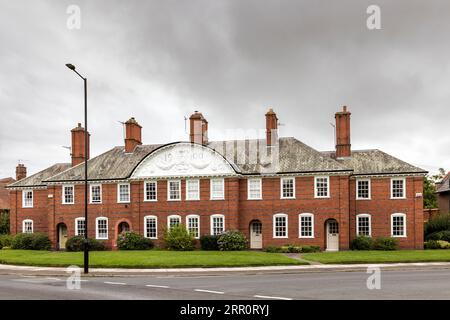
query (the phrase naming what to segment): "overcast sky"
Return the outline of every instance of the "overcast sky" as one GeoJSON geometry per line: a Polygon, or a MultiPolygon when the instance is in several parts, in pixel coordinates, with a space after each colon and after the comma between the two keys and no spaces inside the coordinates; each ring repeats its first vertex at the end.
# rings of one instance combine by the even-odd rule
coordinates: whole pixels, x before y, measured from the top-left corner
{"type": "Polygon", "coordinates": [[[134,116],[143,127],[143,142],[147,144],[186,140],[184,117],[199,109],[209,121],[209,140],[222,139],[228,129],[264,129],[264,114],[271,105],[281,121],[280,136],[294,136],[318,150],[334,149],[333,132],[334,113],[346,104],[352,113],[352,149],[378,148],[412,164],[434,171],[440,166],[450,170],[450,1],[362,1],[234,0],[86,1],[0,0],[0,178],[13,175],[19,159],[27,165],[29,175],[58,162],[70,162],[69,151],[61,146],[70,146],[70,130],[83,120],[83,81],[63,65],[71,61],[89,80],[89,130],[91,134],[91,155],[95,156],[123,143],[123,131],[120,122],[134,116]],[[381,7],[381,31],[366,28],[367,8],[372,3],[381,7]],[[81,29],[67,28],[67,7],[74,4],[81,8],[81,29]]]}

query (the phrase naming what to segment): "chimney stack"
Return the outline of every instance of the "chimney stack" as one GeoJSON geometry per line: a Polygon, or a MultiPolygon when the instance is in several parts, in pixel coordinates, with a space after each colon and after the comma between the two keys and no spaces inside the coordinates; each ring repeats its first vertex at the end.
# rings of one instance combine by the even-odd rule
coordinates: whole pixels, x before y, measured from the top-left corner
{"type": "Polygon", "coordinates": [[[127,121],[125,123],[126,129],[125,148],[125,152],[127,153],[131,153],[133,152],[137,145],[142,145],[141,130],[142,128],[135,119],[136,118],[132,117],[127,121]]]}
{"type": "Polygon", "coordinates": [[[19,163],[16,168],[16,180],[18,181],[22,179],[26,178],[27,174],[27,169],[24,164],[19,163]]]}
{"type": "Polygon", "coordinates": [[[81,125],[81,123],[78,123],[77,127],[71,130],[72,138],[71,156],[72,158],[72,166],[74,166],[84,162],[84,161],[89,159],[90,138],[90,134],[88,133],[88,137],[87,156],[85,153],[85,137],[86,131],[81,125]]]}
{"type": "Polygon", "coordinates": [[[273,110],[271,107],[265,115],[266,119],[266,142],[267,146],[272,146],[277,144],[278,142],[278,119],[276,114],[273,110]]]}
{"type": "Polygon", "coordinates": [[[190,117],[190,140],[192,143],[196,143],[200,144],[205,145],[208,143],[208,122],[203,116],[200,112],[196,111],[190,117]]]}
{"type": "Polygon", "coordinates": [[[336,124],[336,158],[351,157],[350,129],[350,117],[351,113],[347,111],[347,107],[343,105],[343,111],[339,112],[336,112],[335,116],[336,124]]]}

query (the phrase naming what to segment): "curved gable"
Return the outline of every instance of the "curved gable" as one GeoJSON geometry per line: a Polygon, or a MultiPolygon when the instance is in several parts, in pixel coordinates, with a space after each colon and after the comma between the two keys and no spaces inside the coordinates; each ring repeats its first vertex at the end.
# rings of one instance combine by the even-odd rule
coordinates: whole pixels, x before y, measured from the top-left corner
{"type": "Polygon", "coordinates": [[[162,177],[200,176],[223,176],[236,175],[236,172],[231,164],[221,155],[212,149],[198,144],[193,144],[185,142],[178,143],[167,145],[156,150],[143,159],[140,164],[136,167],[131,176],[132,179],[162,177]]]}

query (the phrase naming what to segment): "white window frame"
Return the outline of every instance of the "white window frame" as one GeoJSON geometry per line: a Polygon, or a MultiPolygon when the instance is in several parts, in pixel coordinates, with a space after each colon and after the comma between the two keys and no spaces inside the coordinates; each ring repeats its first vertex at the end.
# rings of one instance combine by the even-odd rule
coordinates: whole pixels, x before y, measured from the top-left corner
{"type": "MultiPolygon", "coordinates": [[[[78,222],[80,221],[84,221],[85,223],[85,218],[83,217],[79,217],[75,219],[75,236],[79,236],[80,234],[78,228],[78,222]]],[[[86,225],[85,226],[86,228],[86,225]]],[[[86,229],[85,230],[86,232],[86,229]]]]}
{"type": "Polygon", "coordinates": [[[63,185],[62,188],[62,204],[74,204],[75,202],[75,186],[73,185],[63,185]],[[68,188],[72,188],[73,192],[72,196],[73,200],[72,202],[66,202],[65,199],[65,189],[68,188]]]}
{"type": "Polygon", "coordinates": [[[131,188],[130,183],[118,183],[117,186],[117,203],[130,203],[131,197],[131,188]],[[121,201],[120,192],[120,187],[123,186],[128,186],[128,199],[126,200],[121,201]]]}
{"type": "Polygon", "coordinates": [[[149,181],[144,181],[144,202],[156,202],[158,197],[158,184],[156,180],[147,180],[149,181]],[[155,199],[148,199],[147,196],[147,185],[151,183],[155,185],[155,199]]]}
{"type": "Polygon", "coordinates": [[[25,189],[23,190],[22,191],[22,208],[33,208],[34,202],[34,193],[32,189],[25,189]],[[26,197],[25,195],[29,192],[31,192],[31,203],[30,205],[26,205],[26,197]]]}
{"type": "Polygon", "coordinates": [[[109,226],[109,222],[107,217],[97,217],[96,220],[96,239],[101,240],[108,240],[109,236],[109,229],[108,231],[109,226]],[[106,237],[99,237],[99,227],[98,222],[101,220],[105,220],[106,222],[106,237]]]}
{"type": "Polygon", "coordinates": [[[363,179],[356,179],[356,200],[371,200],[371,179],[367,178],[363,179]],[[361,181],[367,181],[368,183],[368,198],[363,198],[359,197],[359,182],[363,182],[361,181]]]}
{"type": "Polygon", "coordinates": [[[313,238],[315,237],[314,230],[314,214],[310,213],[303,213],[299,214],[299,238],[313,238]],[[302,217],[311,217],[311,236],[306,236],[302,235],[302,227],[301,223],[302,221],[302,217]]]}
{"type": "Polygon", "coordinates": [[[154,215],[148,215],[144,217],[144,236],[145,238],[154,239],[158,239],[158,217],[154,215]],[[147,220],[149,219],[154,219],[155,221],[155,235],[156,236],[152,237],[147,236],[147,220]]]}
{"type": "Polygon", "coordinates": [[[314,198],[322,199],[329,198],[330,198],[330,177],[328,176],[315,176],[314,179],[314,198]],[[327,180],[327,196],[318,196],[317,181],[319,179],[323,179],[321,178],[326,178],[327,180]]]}
{"type": "Polygon", "coordinates": [[[288,238],[288,233],[289,227],[288,220],[288,215],[283,213],[273,214],[273,238],[288,238]],[[276,233],[276,218],[278,217],[285,217],[286,221],[286,235],[284,236],[277,236],[276,233]]]}
{"type": "Polygon", "coordinates": [[[193,214],[191,215],[187,215],[186,218],[186,227],[189,233],[189,219],[192,218],[196,218],[197,220],[197,236],[194,236],[195,239],[199,239],[200,237],[200,216],[198,215],[193,214]]]}
{"type": "Polygon", "coordinates": [[[262,200],[262,178],[250,178],[248,179],[247,180],[247,200],[262,200]],[[259,184],[259,197],[251,197],[250,187],[251,185],[251,181],[257,181],[259,184]]]}
{"type": "Polygon", "coordinates": [[[223,178],[213,178],[215,179],[210,179],[210,200],[224,200],[225,196],[225,183],[223,178]],[[219,196],[214,195],[213,192],[213,181],[221,181],[222,187],[222,194],[219,196]]]}
{"type": "MultiPolygon", "coordinates": [[[[225,216],[222,214],[214,214],[210,216],[210,235],[215,235],[214,232],[214,218],[222,218],[223,224],[223,228],[222,232],[223,234],[226,230],[225,220],[225,216]]],[[[221,234],[220,232],[219,234],[221,234]]]]}
{"type": "Polygon", "coordinates": [[[90,188],[90,204],[101,204],[102,202],[102,184],[91,184],[89,190],[90,188]],[[95,187],[100,187],[100,200],[98,201],[93,202],[92,192],[92,188],[95,187]]]}
{"type": "Polygon", "coordinates": [[[170,230],[170,220],[173,218],[177,218],[179,220],[179,224],[182,224],[182,220],[180,215],[169,215],[167,218],[167,229],[170,230]]]}
{"type": "Polygon", "coordinates": [[[295,177],[282,177],[280,180],[280,199],[295,199],[296,197],[296,181],[295,177]],[[286,180],[293,180],[293,196],[291,197],[287,197],[283,196],[283,182],[286,180]]]}
{"type": "Polygon", "coordinates": [[[34,233],[34,224],[33,220],[29,219],[26,219],[22,221],[22,233],[34,233]],[[27,223],[31,223],[31,232],[26,232],[25,224],[27,223]]]}
{"type": "Polygon", "coordinates": [[[406,238],[407,236],[407,223],[406,214],[402,213],[394,213],[392,214],[391,215],[391,237],[402,238],[406,238]],[[394,217],[402,217],[403,219],[403,235],[395,235],[393,234],[394,228],[394,217]]]}
{"type": "Polygon", "coordinates": [[[181,184],[181,180],[167,180],[167,201],[181,201],[182,197],[182,193],[181,191],[182,189],[181,184]],[[178,182],[178,189],[179,197],[175,199],[171,199],[170,196],[170,183],[172,182],[178,182]]]}
{"type": "Polygon", "coordinates": [[[390,183],[390,191],[391,199],[406,199],[406,178],[398,177],[393,177],[395,178],[391,178],[390,183]],[[393,192],[393,184],[394,180],[402,180],[403,182],[403,197],[394,197],[393,192]]]}
{"type": "Polygon", "coordinates": [[[359,222],[359,218],[367,217],[368,218],[369,226],[369,237],[372,237],[372,226],[371,215],[369,214],[364,213],[362,214],[357,214],[356,217],[356,236],[360,236],[359,222]]]}
{"type": "Polygon", "coordinates": [[[186,194],[185,196],[187,201],[195,201],[200,200],[200,180],[198,179],[187,179],[186,182],[186,187],[185,185],[186,190],[186,194]],[[197,184],[197,197],[193,198],[190,198],[189,195],[189,184],[194,183],[192,182],[196,182],[197,184]]]}

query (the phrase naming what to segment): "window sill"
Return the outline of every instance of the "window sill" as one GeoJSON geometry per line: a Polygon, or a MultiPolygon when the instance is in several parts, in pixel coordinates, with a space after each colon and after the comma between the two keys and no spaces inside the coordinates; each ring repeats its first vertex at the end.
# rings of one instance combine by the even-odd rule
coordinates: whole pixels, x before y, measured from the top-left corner
{"type": "Polygon", "coordinates": [[[155,202],[159,201],[156,199],[152,200],[154,199],[150,200],[148,200],[144,199],[143,202],[155,202]]]}
{"type": "Polygon", "coordinates": [[[313,239],[316,237],[312,236],[299,236],[300,239],[313,239]]]}
{"type": "Polygon", "coordinates": [[[360,200],[364,201],[371,200],[373,199],[370,198],[357,198],[355,199],[359,201],[360,200]]]}

